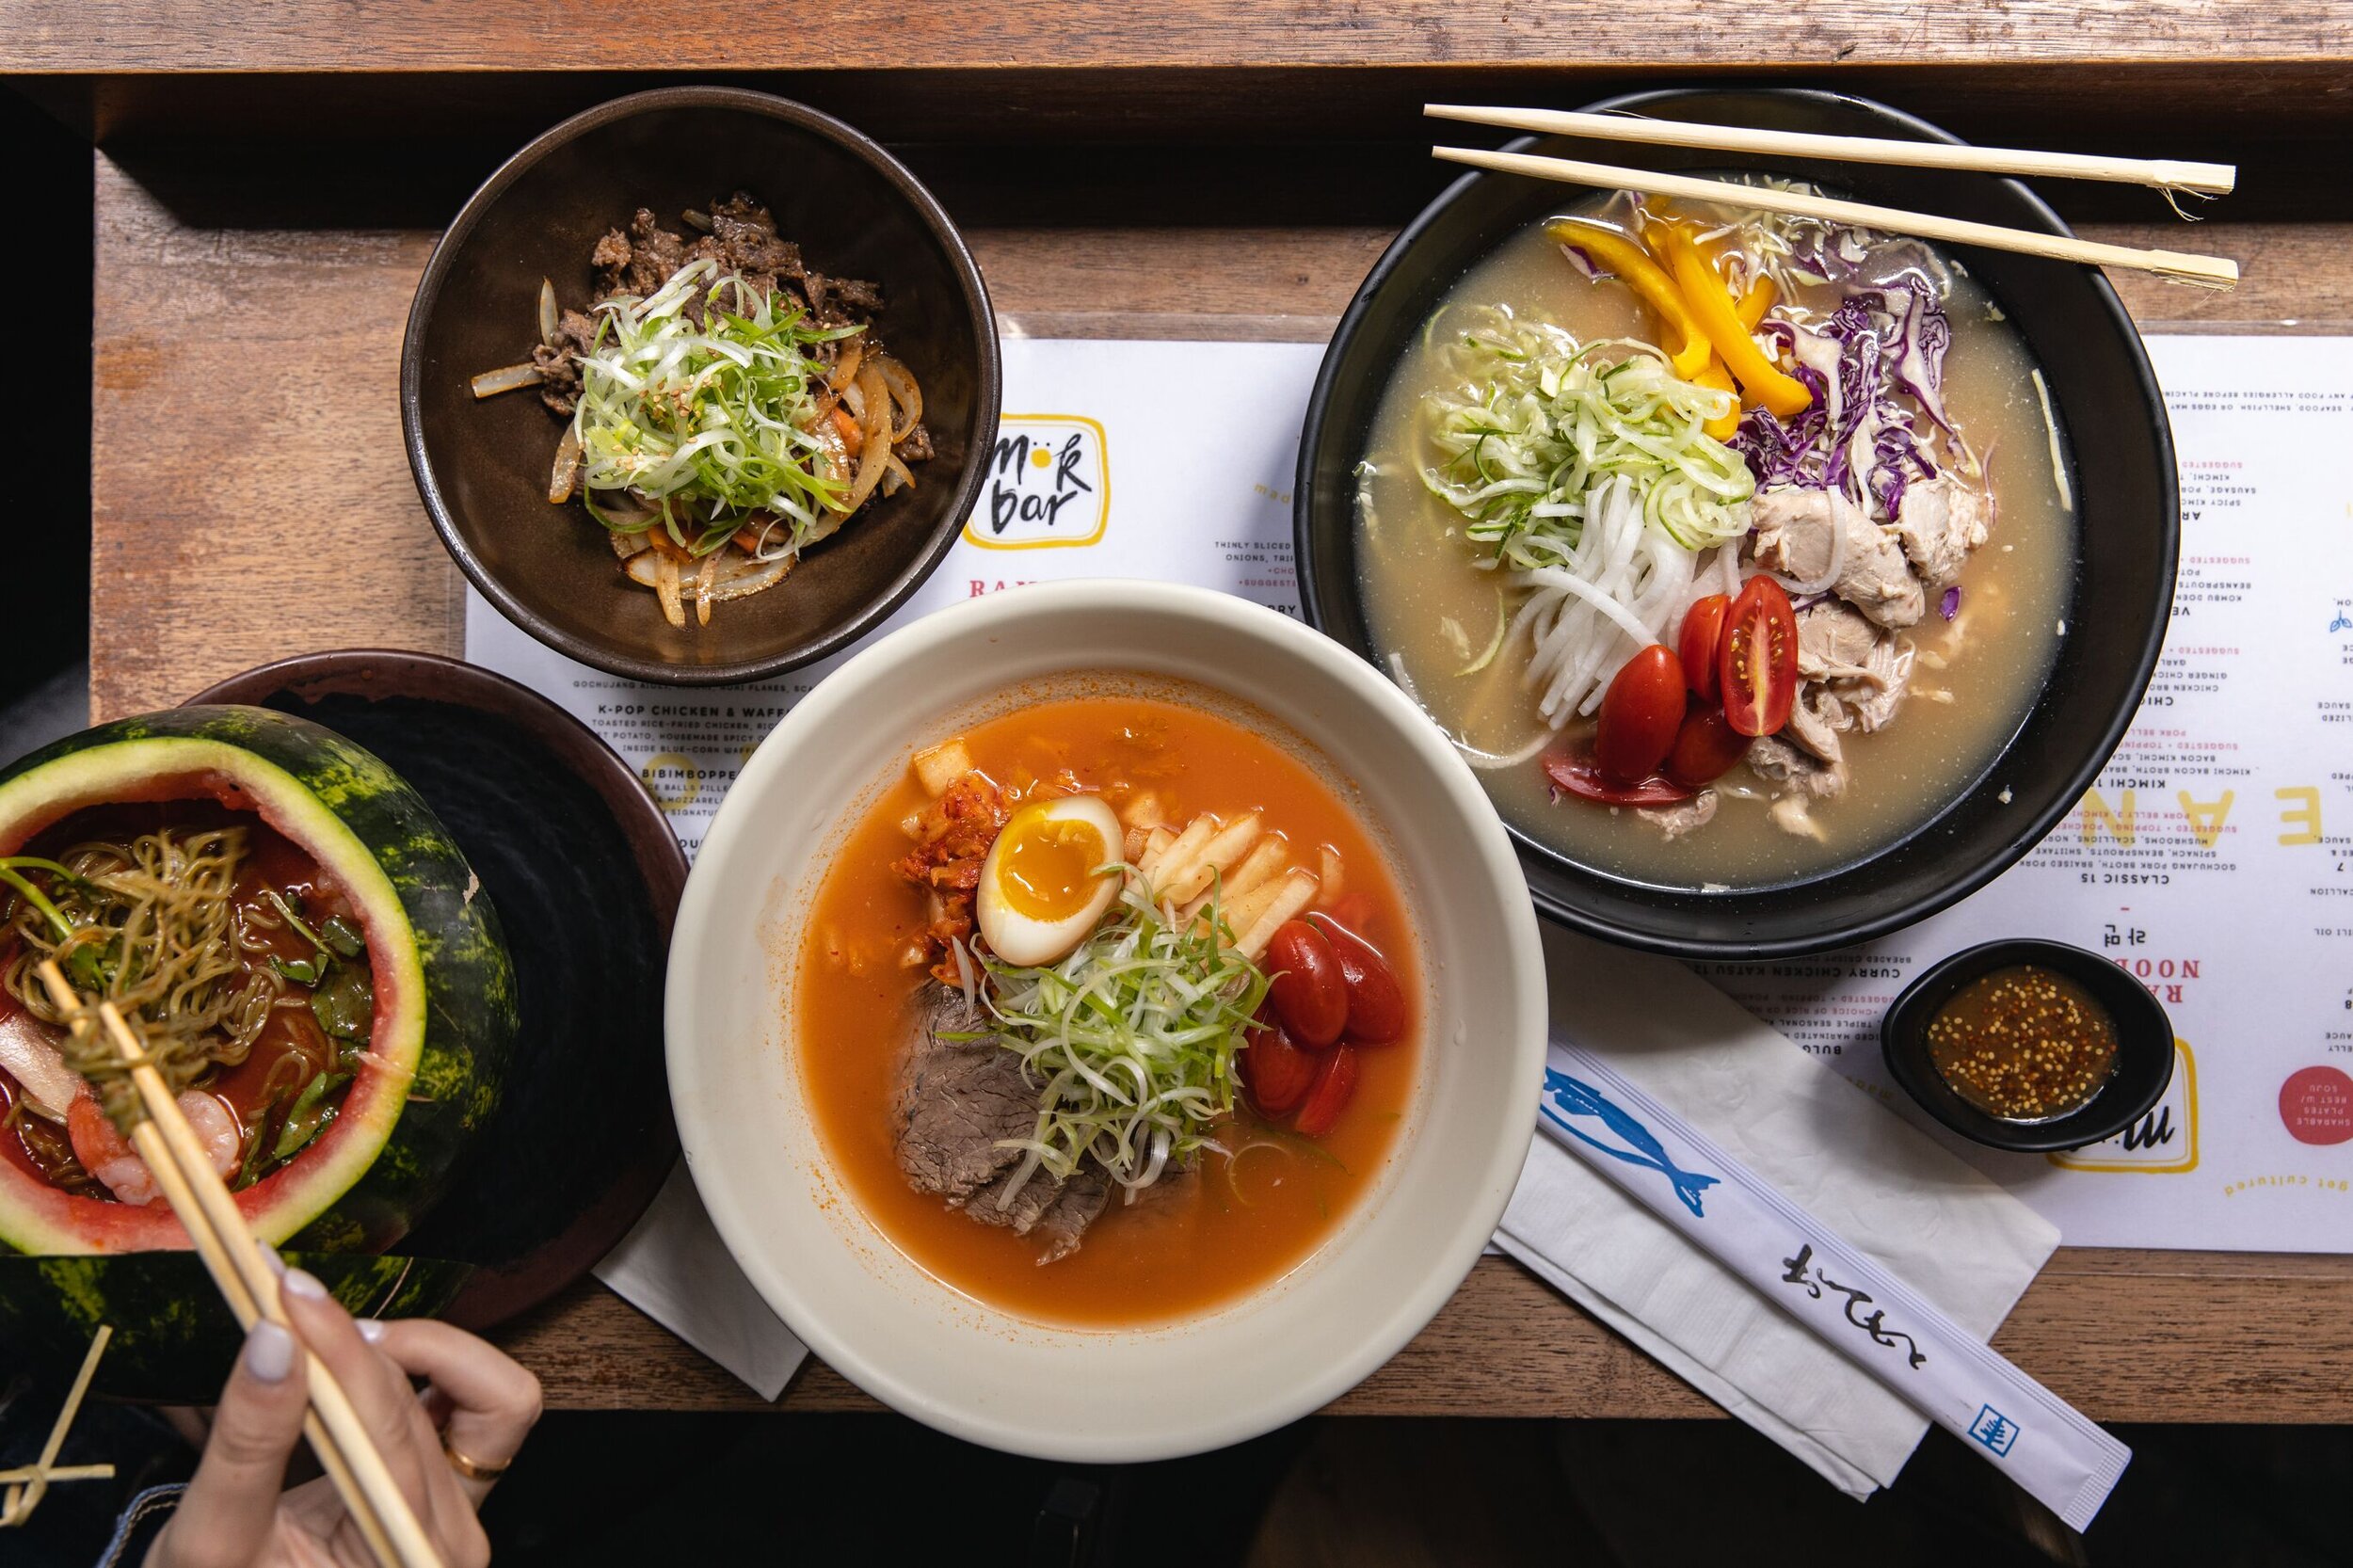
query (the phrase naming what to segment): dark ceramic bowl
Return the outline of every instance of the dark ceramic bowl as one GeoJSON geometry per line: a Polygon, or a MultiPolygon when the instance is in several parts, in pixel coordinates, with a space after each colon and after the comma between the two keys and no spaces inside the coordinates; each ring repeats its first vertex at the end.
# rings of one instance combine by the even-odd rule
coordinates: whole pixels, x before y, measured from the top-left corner
{"type": "Polygon", "coordinates": [[[776,97],[731,88],[671,88],[621,98],[564,121],[509,158],[466,203],[428,261],[408,323],[399,379],[404,433],[412,471],[435,529],[470,581],[509,618],[559,652],[621,677],[682,685],[739,682],[791,670],[842,648],[881,621],[930,574],[952,543],[979,488],[998,422],[1000,368],[994,318],[979,269],[933,197],[877,144],[825,115],[776,97]],[[528,358],[541,279],[552,279],[566,307],[584,307],[591,294],[590,248],[600,234],[647,207],[664,224],[741,188],[767,205],[816,270],[878,281],[886,299],[877,332],[919,380],[936,455],[897,496],[873,501],[770,592],[714,606],[710,626],[668,627],[651,592],[625,581],[601,532],[576,504],[551,505],[544,492],[562,425],[530,392],[476,401],[471,377],[528,358]]]}
{"type": "Polygon", "coordinates": [[[2038,1153],[2077,1148],[2116,1136],[2153,1109],[2169,1085],[2176,1061],[2175,1036],[2168,1016],[2149,990],[2111,962],[2085,950],[2045,940],[2019,939],[1984,944],[1954,954],[1929,968],[1906,988],[1881,1021],[1882,1055],[1891,1076],[1941,1124],[1977,1143],[2005,1150],[2038,1153]],[[1939,1009],[1965,985],[1996,968],[2030,964],[2078,983],[2105,1009],[2116,1030],[2118,1052],[2114,1076],[2084,1107],[2067,1115],[2038,1123],[2012,1122],[1991,1116],[1972,1106],[1951,1088],[1931,1062],[1926,1032],[1939,1009]]]}
{"type": "Polygon", "coordinates": [[[315,720],[375,752],[420,791],[455,837],[502,917],[516,967],[522,1027],[498,1113],[444,1197],[401,1242],[403,1253],[475,1266],[440,1316],[475,1329],[494,1325],[543,1301],[593,1267],[645,1212],[678,1157],[662,1045],[662,993],[669,934],[688,867],[673,830],[628,764],[577,720],[540,695],[482,668],[433,655],[392,651],[342,651],[298,656],[233,676],[193,700],[259,704],[315,720]]]}
{"type": "MultiPolygon", "coordinates": [[[[2080,543],[2066,634],[2041,700],[1975,786],[1900,841],[1858,865],[1760,889],[1706,895],[1643,885],[1586,865],[1513,829],[1536,904],[1549,919],[1609,940],[1691,958],[1755,958],[1813,952],[1865,940],[1925,918],[1984,885],[2023,856],[2083,796],[2136,714],[2169,618],[2178,542],[2178,493],[2169,421],[2138,334],[2097,269],[1962,247],[1951,250],[1995,296],[2041,365],[2069,446],[2080,543]]],[[[1386,250],[1358,291],[1323,360],[1306,417],[1293,506],[1305,614],[1319,628],[1378,664],[1358,582],[1353,471],[1364,453],[1374,411],[1402,350],[1456,280],[1507,237],[1591,194],[1577,187],[1481,171],[1456,182],[1386,250]]],[[[1662,169],[1763,168],[1872,202],[2064,234],[2064,224],[2021,184],[1989,176],[1611,144],[1605,154],[1567,138],[1525,138],[1512,147],[1662,169]]],[[[1933,126],[1874,103],[1817,90],[1705,90],[1641,93],[1589,107],[1792,131],[1954,141],[1933,126]]]]}

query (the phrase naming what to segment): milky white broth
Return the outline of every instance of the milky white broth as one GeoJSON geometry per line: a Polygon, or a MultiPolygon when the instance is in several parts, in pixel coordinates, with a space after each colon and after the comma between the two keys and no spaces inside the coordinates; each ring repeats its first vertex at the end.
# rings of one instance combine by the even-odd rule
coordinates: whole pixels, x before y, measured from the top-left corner
{"type": "MultiPolygon", "coordinates": [[[[1902,709],[1884,730],[1840,736],[1851,777],[1844,795],[1811,806],[1823,842],[1787,833],[1766,818],[1767,792],[1744,765],[1718,782],[1722,804],[1709,825],[1673,841],[1634,813],[1571,797],[1556,802],[1536,761],[1480,774],[1501,814],[1520,831],[1586,865],[1651,885],[1767,887],[1867,858],[1937,813],[1974,783],[2022,721],[2050,671],[2071,595],[2075,524],[2055,480],[2050,437],[2030,372],[2034,363],[2013,328],[1998,320],[1987,293],[1957,270],[1947,307],[1954,337],[1945,363],[1946,408],[1976,451],[1985,456],[1996,507],[1989,540],[1963,568],[1961,614],[1948,625],[1934,608],[1903,633],[1921,650],[1902,709]]],[[[1458,513],[1424,488],[1419,472],[1436,459],[1420,404],[1443,372],[1430,350],[1471,308],[1504,304],[1525,318],[1552,321],[1584,341],[1625,335],[1657,342],[1658,323],[1623,283],[1581,278],[1536,223],[1467,272],[1398,365],[1373,420],[1359,492],[1359,557],[1372,642],[1379,656],[1402,671],[1421,705],[1460,741],[1483,752],[1511,754],[1539,732],[1533,696],[1523,685],[1525,637],[1477,675],[1456,675],[1486,648],[1497,621],[1497,576],[1477,568],[1458,513]]]]}

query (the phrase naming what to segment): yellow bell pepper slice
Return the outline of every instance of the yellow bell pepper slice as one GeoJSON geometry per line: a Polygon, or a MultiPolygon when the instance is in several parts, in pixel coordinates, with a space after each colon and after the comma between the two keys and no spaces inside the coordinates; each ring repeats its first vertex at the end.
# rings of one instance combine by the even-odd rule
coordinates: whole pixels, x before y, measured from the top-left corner
{"type": "Polygon", "coordinates": [[[1692,380],[1700,385],[1733,394],[1733,404],[1724,415],[1705,422],[1702,428],[1707,436],[1719,441],[1728,441],[1737,431],[1742,413],[1738,389],[1720,358],[1711,355],[1709,361],[1692,380]]]}
{"type": "Polygon", "coordinates": [[[1777,288],[1771,278],[1759,276],[1737,302],[1737,313],[1743,326],[1753,333],[1777,300],[1777,288]]]}
{"type": "Polygon", "coordinates": [[[1689,381],[1700,373],[1713,352],[1709,338],[1672,279],[1647,255],[1638,242],[1616,229],[1589,218],[1562,217],[1552,220],[1546,227],[1547,237],[1586,251],[1596,263],[1626,282],[1681,341],[1669,350],[1672,366],[1678,377],[1689,381]]]}
{"type": "Polygon", "coordinates": [[[1720,276],[1686,235],[1670,230],[1664,241],[1673,262],[1675,280],[1689,308],[1728,369],[1751,396],[1778,417],[1789,418],[1811,405],[1814,396],[1804,385],[1781,371],[1757,347],[1720,276]]]}

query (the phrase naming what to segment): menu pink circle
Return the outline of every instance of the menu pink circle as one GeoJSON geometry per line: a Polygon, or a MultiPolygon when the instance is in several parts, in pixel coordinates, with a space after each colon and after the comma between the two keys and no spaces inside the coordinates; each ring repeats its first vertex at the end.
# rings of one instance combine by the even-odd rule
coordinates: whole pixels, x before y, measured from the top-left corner
{"type": "Polygon", "coordinates": [[[2280,1115],[2288,1132],[2300,1143],[2323,1145],[2342,1144],[2353,1139],[2353,1078],[2335,1066],[2315,1066],[2299,1069],[2285,1080],[2279,1094],[2280,1115]]]}

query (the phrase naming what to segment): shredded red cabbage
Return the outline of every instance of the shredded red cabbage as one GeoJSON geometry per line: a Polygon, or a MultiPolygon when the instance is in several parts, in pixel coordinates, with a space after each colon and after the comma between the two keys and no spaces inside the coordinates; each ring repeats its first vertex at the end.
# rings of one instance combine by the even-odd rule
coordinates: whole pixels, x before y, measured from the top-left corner
{"type": "MultiPolygon", "coordinates": [[[[1951,339],[1950,324],[1931,283],[1908,276],[1894,283],[1854,292],[1823,322],[1815,336],[1838,345],[1836,397],[1820,373],[1801,363],[1793,374],[1816,394],[1811,406],[1786,423],[1760,408],[1746,414],[1732,444],[1749,463],[1760,488],[1834,488],[1885,519],[1896,517],[1909,483],[1932,478],[1940,472],[1932,456],[1934,432],[1953,435],[1942,403],[1943,360],[1951,339]]],[[[1765,329],[1794,355],[1801,328],[1769,321],[1765,329]]]]}

